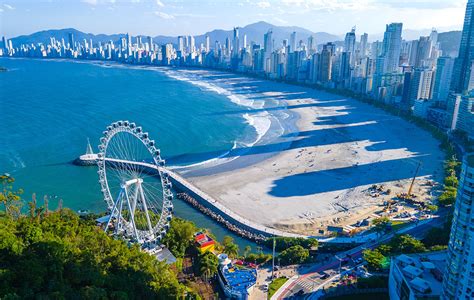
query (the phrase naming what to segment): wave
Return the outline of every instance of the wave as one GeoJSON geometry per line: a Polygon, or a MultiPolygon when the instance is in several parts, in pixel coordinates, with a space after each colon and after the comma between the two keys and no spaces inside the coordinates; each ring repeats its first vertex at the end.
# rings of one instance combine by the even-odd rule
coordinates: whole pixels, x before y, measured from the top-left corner
{"type": "MultiPolygon", "coordinates": [[[[164,73],[169,77],[178,80],[187,82],[199,87],[203,90],[214,92],[218,94],[226,96],[229,100],[237,105],[253,109],[263,109],[265,104],[264,100],[255,101],[250,98],[240,94],[233,93],[224,87],[215,84],[202,78],[203,73],[199,72],[186,72],[170,70],[165,70],[164,73]]],[[[232,149],[214,158],[197,163],[183,166],[173,166],[172,169],[182,169],[205,165],[211,163],[222,161],[223,164],[234,160],[241,157],[237,155],[229,159],[225,159],[237,146],[239,144],[248,148],[252,147],[259,142],[268,131],[270,129],[272,121],[271,120],[272,117],[266,110],[258,113],[244,113],[242,116],[247,124],[255,129],[257,137],[251,143],[239,142],[235,141],[232,149]]]]}

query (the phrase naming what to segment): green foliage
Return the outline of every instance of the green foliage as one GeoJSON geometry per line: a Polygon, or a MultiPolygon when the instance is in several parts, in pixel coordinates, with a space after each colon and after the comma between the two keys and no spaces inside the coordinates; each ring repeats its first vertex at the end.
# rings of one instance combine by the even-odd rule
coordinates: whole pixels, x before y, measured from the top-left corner
{"type": "Polygon", "coordinates": [[[446,187],[442,194],[439,196],[438,201],[441,206],[448,206],[454,204],[456,198],[457,192],[458,191],[454,188],[450,187],[446,187]]]}
{"type": "Polygon", "coordinates": [[[278,257],[280,260],[281,264],[285,265],[292,264],[300,264],[305,262],[309,257],[309,250],[304,248],[300,245],[294,245],[296,246],[292,246],[285,250],[280,253],[278,257]]]}
{"type": "Polygon", "coordinates": [[[376,234],[381,234],[385,232],[391,223],[389,218],[387,217],[381,217],[373,220],[374,230],[378,233],[376,234]]]}
{"type": "Polygon", "coordinates": [[[271,260],[272,259],[272,255],[270,254],[265,254],[261,252],[257,254],[253,253],[251,253],[243,258],[247,262],[259,264],[262,264],[267,262],[271,260]]]}
{"type": "Polygon", "coordinates": [[[194,235],[198,230],[194,224],[194,223],[189,221],[178,218],[173,218],[170,224],[170,228],[163,240],[163,244],[166,245],[171,252],[175,257],[180,258],[184,257],[186,249],[193,244],[193,239],[194,235]]]}
{"type": "Polygon", "coordinates": [[[229,257],[233,258],[237,257],[239,252],[239,248],[237,244],[235,244],[233,238],[229,236],[224,236],[224,238],[222,244],[224,253],[226,253],[229,257]]]}
{"type": "Polygon", "coordinates": [[[0,183],[2,186],[0,192],[0,202],[3,206],[5,212],[7,216],[13,217],[17,217],[20,215],[21,203],[21,194],[23,194],[23,189],[15,189],[13,186],[15,179],[7,174],[3,174],[5,175],[0,175],[0,183]]]}
{"type": "Polygon", "coordinates": [[[244,254],[243,252],[244,257],[246,257],[250,254],[251,250],[251,248],[248,244],[244,249],[244,254]]]}
{"type": "Polygon", "coordinates": [[[210,278],[216,274],[218,267],[218,260],[217,256],[210,252],[206,252],[198,256],[198,261],[199,271],[201,275],[205,278],[210,278]]]}
{"type": "MultiPolygon", "coordinates": [[[[275,248],[278,252],[282,251],[293,246],[299,245],[306,249],[309,249],[313,247],[318,247],[318,242],[316,239],[308,238],[309,239],[301,238],[282,237],[278,237],[274,239],[276,243],[275,248]]],[[[265,241],[265,246],[271,249],[273,248],[273,238],[270,238],[265,241]]]]}
{"type": "Polygon", "coordinates": [[[367,263],[370,270],[378,270],[382,269],[382,265],[383,261],[387,258],[378,250],[377,249],[373,250],[366,250],[363,252],[363,256],[367,263]]]}
{"type": "Polygon", "coordinates": [[[416,239],[411,236],[407,234],[404,235],[396,235],[389,243],[389,245],[392,249],[391,253],[396,254],[403,254],[401,253],[407,254],[412,253],[423,252],[427,251],[425,246],[420,240],[416,239]]]}
{"type": "Polygon", "coordinates": [[[155,258],[141,251],[137,245],[129,246],[124,242],[109,237],[92,222],[83,220],[69,210],[65,210],[37,216],[21,216],[15,220],[6,216],[0,217],[0,298],[15,295],[21,298],[66,298],[103,299],[112,298],[123,299],[136,298],[140,299],[155,298],[165,299],[181,297],[185,288],[179,284],[174,273],[163,263],[158,262],[155,258]]]}
{"type": "Polygon", "coordinates": [[[268,299],[270,299],[280,287],[288,281],[288,278],[284,277],[274,279],[269,285],[268,290],[268,299]]]}
{"type": "Polygon", "coordinates": [[[442,228],[439,228],[435,227],[430,229],[426,235],[423,240],[424,245],[427,247],[431,247],[431,249],[429,250],[436,251],[432,249],[435,246],[441,246],[443,247],[448,245],[450,235],[450,231],[452,222],[452,218],[450,217],[449,217],[442,228]]]}

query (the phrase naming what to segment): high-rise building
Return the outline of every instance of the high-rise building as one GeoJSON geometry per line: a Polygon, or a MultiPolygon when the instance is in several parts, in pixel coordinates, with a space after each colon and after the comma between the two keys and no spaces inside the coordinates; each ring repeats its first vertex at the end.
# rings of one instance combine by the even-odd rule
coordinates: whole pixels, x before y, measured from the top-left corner
{"type": "Polygon", "coordinates": [[[196,50],[195,44],[195,40],[194,36],[190,36],[189,43],[190,41],[189,49],[190,47],[190,53],[194,53],[196,50]]]}
{"type": "Polygon", "coordinates": [[[414,62],[414,67],[420,68],[421,67],[427,67],[428,65],[428,61],[431,57],[432,47],[432,43],[429,37],[427,36],[424,36],[420,37],[417,45],[415,61],[414,62]]]}
{"type": "Polygon", "coordinates": [[[383,70],[385,74],[386,73],[398,72],[401,48],[402,36],[401,38],[403,23],[391,23],[386,26],[386,30],[384,34],[382,54],[384,57],[384,66],[383,70]]]}
{"type": "Polygon", "coordinates": [[[443,280],[443,295],[442,299],[474,299],[474,208],[473,210],[474,202],[474,154],[471,153],[464,156],[461,170],[456,201],[454,207],[454,211],[450,236],[450,240],[448,246],[448,252],[447,265],[443,280]]]}
{"type": "Polygon", "coordinates": [[[296,32],[292,32],[292,34],[290,36],[290,45],[289,43],[290,49],[290,53],[296,51],[297,43],[297,41],[296,32]]]}
{"type": "Polygon", "coordinates": [[[335,50],[335,45],[332,43],[328,43],[323,46],[323,50],[321,52],[320,57],[318,77],[321,82],[327,82],[331,80],[332,78],[332,69],[333,57],[335,50]]]}
{"type": "Polygon", "coordinates": [[[232,56],[234,57],[238,56],[239,52],[239,29],[238,27],[234,27],[233,32],[232,49],[232,56]]]}
{"type": "Polygon", "coordinates": [[[410,100],[412,105],[415,100],[423,99],[424,100],[431,99],[431,88],[433,77],[433,71],[429,69],[423,68],[416,68],[413,73],[413,77],[411,81],[410,94],[410,100]]]}
{"type": "Polygon", "coordinates": [[[356,28],[354,26],[351,31],[347,33],[346,34],[344,42],[344,52],[349,52],[352,57],[354,56],[355,50],[356,35],[355,32],[356,28]]]}
{"type": "Polygon", "coordinates": [[[447,99],[449,94],[453,69],[454,65],[454,59],[450,57],[440,57],[437,61],[436,73],[435,78],[433,92],[433,99],[439,101],[445,102],[447,99]]]}
{"type": "Polygon", "coordinates": [[[247,47],[247,36],[248,35],[244,34],[243,39],[243,48],[246,49],[247,47]]]}
{"type": "Polygon", "coordinates": [[[182,36],[178,36],[178,51],[181,51],[183,53],[185,48],[184,41],[184,37],[182,36]]]}
{"type": "Polygon", "coordinates": [[[264,69],[267,73],[270,69],[270,64],[269,59],[270,61],[271,54],[273,51],[273,39],[272,35],[273,33],[271,29],[265,34],[264,35],[264,69]]]}
{"type": "Polygon", "coordinates": [[[361,57],[365,57],[367,55],[367,51],[368,35],[367,33],[363,33],[365,34],[361,35],[360,42],[360,55],[361,57]]]}
{"type": "Polygon", "coordinates": [[[314,37],[311,34],[308,38],[307,45],[308,50],[308,54],[311,55],[316,51],[315,48],[316,48],[315,45],[314,37]]]}
{"type": "Polygon", "coordinates": [[[458,57],[455,62],[451,89],[457,93],[465,93],[474,88],[474,84],[471,80],[471,73],[472,63],[474,59],[474,0],[468,0],[465,16],[458,57]]]}
{"type": "Polygon", "coordinates": [[[75,47],[74,35],[73,33],[69,33],[68,35],[69,41],[69,47],[70,49],[74,49],[75,47]]]}
{"type": "Polygon", "coordinates": [[[210,50],[210,39],[209,35],[206,35],[205,40],[205,48],[208,53],[210,50]]]}

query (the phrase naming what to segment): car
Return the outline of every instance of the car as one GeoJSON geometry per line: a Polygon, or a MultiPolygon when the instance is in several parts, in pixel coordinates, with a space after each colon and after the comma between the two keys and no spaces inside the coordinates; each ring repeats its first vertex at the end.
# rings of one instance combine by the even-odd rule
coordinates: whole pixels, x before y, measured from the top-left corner
{"type": "Polygon", "coordinates": [[[329,278],[329,274],[324,274],[319,278],[323,280],[324,280],[328,278],[329,278]]]}

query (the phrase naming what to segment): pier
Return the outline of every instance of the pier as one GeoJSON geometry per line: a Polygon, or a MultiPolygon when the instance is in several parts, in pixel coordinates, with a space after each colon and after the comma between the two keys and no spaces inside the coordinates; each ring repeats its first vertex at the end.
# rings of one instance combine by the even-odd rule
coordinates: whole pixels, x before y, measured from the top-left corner
{"type": "MultiPolygon", "coordinates": [[[[116,163],[129,164],[146,168],[158,170],[163,173],[167,173],[175,189],[179,191],[187,194],[196,200],[200,204],[216,213],[235,225],[248,232],[266,237],[294,237],[307,238],[307,236],[286,232],[259,224],[246,219],[225,207],[215,199],[201,190],[190,182],[174,171],[145,162],[129,161],[110,158],[105,158],[106,162],[116,163]]],[[[75,164],[85,166],[95,164],[98,158],[96,153],[86,153],[74,161],[75,164]]]]}

